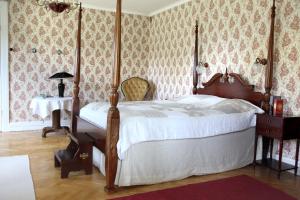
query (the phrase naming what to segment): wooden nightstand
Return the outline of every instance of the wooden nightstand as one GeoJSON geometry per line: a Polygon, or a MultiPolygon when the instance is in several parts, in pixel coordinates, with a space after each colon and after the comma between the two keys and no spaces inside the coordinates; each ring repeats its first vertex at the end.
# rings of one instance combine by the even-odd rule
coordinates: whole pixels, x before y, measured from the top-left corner
{"type": "Polygon", "coordinates": [[[290,116],[274,116],[266,114],[257,114],[256,128],[255,145],[254,159],[253,164],[255,165],[256,163],[268,166],[269,167],[278,171],[278,178],[280,178],[280,173],[283,171],[294,169],[295,175],[297,175],[298,163],[299,152],[300,132],[300,117],[290,116]],[[297,140],[295,165],[293,166],[282,162],[283,140],[291,140],[296,139],[297,140]],[[257,142],[259,134],[264,137],[264,139],[266,152],[263,152],[263,156],[262,160],[256,161],[256,156],[257,142]],[[273,143],[274,139],[279,140],[279,160],[274,160],[272,156],[273,147],[273,143]],[[268,148],[269,150],[269,144],[268,139],[271,140],[270,158],[267,158],[268,148]]]}

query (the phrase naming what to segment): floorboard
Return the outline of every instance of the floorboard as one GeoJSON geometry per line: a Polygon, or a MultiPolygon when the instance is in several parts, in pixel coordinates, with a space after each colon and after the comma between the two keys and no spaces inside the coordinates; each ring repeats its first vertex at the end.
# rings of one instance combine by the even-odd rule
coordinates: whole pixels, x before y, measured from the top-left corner
{"type": "Polygon", "coordinates": [[[78,172],[70,173],[69,179],[60,179],[60,168],[54,168],[54,163],[53,158],[55,150],[65,148],[69,141],[68,137],[59,133],[47,135],[47,138],[42,138],[40,130],[33,132],[5,133],[0,133],[0,156],[4,156],[28,154],[30,159],[31,171],[33,178],[37,199],[45,200],[66,200],[70,199],[75,200],[86,199],[90,200],[99,199],[99,200],[116,197],[123,196],[161,189],[174,187],[189,184],[209,181],[237,175],[244,174],[254,177],[299,199],[300,200],[300,176],[296,177],[292,174],[288,172],[283,172],[279,181],[276,172],[263,167],[256,167],[255,169],[251,166],[240,169],[218,174],[193,177],[182,180],[147,186],[140,186],[124,188],[120,189],[117,194],[108,195],[104,192],[103,188],[105,184],[105,179],[103,175],[102,176],[96,168],[92,175],[84,175],[84,172],[78,172]]]}

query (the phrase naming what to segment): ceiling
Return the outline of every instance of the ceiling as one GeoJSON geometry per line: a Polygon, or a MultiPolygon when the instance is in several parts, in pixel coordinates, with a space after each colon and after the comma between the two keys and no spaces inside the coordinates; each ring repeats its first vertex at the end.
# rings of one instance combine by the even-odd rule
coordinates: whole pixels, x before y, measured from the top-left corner
{"type": "MultiPolygon", "coordinates": [[[[179,5],[186,2],[191,1],[189,0],[122,0],[122,12],[134,14],[136,14],[148,16],[152,16],[158,13],[171,8],[179,5]]],[[[90,8],[105,10],[111,11],[115,11],[116,4],[116,0],[81,0],[83,7],[90,8]]]]}

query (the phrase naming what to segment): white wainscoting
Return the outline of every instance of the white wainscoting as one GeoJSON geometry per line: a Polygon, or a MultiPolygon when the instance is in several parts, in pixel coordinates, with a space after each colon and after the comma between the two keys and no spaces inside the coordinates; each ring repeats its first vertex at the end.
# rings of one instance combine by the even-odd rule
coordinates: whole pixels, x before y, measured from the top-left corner
{"type": "MultiPolygon", "coordinates": [[[[48,120],[46,121],[40,121],[22,122],[13,122],[9,123],[9,124],[6,131],[11,132],[23,131],[40,130],[44,128],[44,127],[51,126],[52,124],[52,122],[48,120]]],[[[62,120],[61,123],[62,126],[69,126],[70,128],[70,121],[68,120],[62,120]]]]}
{"type": "Polygon", "coordinates": [[[0,106],[1,104],[0,111],[0,131],[2,131],[6,130],[9,122],[9,109],[7,105],[9,105],[9,73],[8,52],[9,44],[8,33],[8,2],[6,1],[2,1],[0,0],[0,55],[0,69],[1,67],[0,74],[0,78],[1,84],[0,82],[1,89],[0,106]]]}

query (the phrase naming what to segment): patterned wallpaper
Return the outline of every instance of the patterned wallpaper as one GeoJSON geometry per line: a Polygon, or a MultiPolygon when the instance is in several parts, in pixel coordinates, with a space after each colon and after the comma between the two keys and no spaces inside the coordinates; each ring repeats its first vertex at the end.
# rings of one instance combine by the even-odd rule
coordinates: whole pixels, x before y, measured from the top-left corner
{"type": "MultiPolygon", "coordinates": [[[[46,11],[44,8],[37,6],[34,0],[11,0],[9,4],[9,42],[14,51],[10,53],[10,121],[13,122],[37,120],[37,117],[32,117],[29,108],[30,101],[35,96],[41,94],[57,95],[57,80],[49,80],[48,77],[57,72],[62,71],[73,73],[73,67],[75,59],[75,54],[77,27],[77,12],[64,13],[59,15],[46,11]],[[58,55],[56,50],[61,50],[64,54],[58,55]],[[38,53],[32,53],[32,48],[36,48],[38,53]]],[[[83,103],[96,100],[107,100],[109,94],[112,72],[112,63],[113,59],[112,52],[113,45],[114,13],[90,9],[84,9],[82,23],[82,63],[81,90],[80,95],[83,103]]],[[[149,33],[149,18],[135,15],[127,15],[123,15],[122,54],[122,80],[134,76],[146,77],[148,67],[147,54],[149,50],[148,43],[149,33]]],[[[72,94],[72,84],[71,80],[66,80],[66,87],[65,96],[72,94]]]]}
{"type": "MultiPolygon", "coordinates": [[[[208,81],[211,76],[218,72],[224,72],[227,66],[229,72],[234,72],[242,74],[245,79],[251,84],[255,84],[258,91],[264,91],[264,66],[254,64],[256,57],[267,57],[267,50],[270,27],[270,15],[271,1],[267,0],[195,0],[152,17],[151,28],[149,63],[149,79],[153,81],[156,86],[155,97],[161,99],[171,98],[185,94],[191,93],[192,81],[192,74],[194,43],[194,30],[195,20],[198,19],[200,28],[199,38],[200,60],[204,62],[208,62],[210,66],[205,73],[201,75],[202,82],[208,81]],[[161,73],[161,77],[156,75],[161,73]]],[[[272,93],[281,96],[286,100],[285,105],[285,112],[297,114],[300,114],[300,82],[298,81],[300,77],[300,61],[299,57],[300,51],[300,7],[299,0],[277,0],[276,35],[275,48],[274,85],[272,93]]],[[[295,142],[289,142],[285,144],[285,155],[294,159],[295,146],[295,142]]]]}
{"type": "MultiPolygon", "coordinates": [[[[156,97],[161,99],[166,98],[170,98],[191,92],[193,57],[194,31],[195,19],[199,20],[200,31],[199,36],[199,47],[200,51],[199,60],[210,63],[210,67],[201,77],[202,82],[207,81],[215,72],[224,72],[227,66],[229,72],[236,72],[242,74],[246,80],[255,85],[257,90],[263,91],[264,81],[264,67],[259,65],[254,64],[256,57],[267,57],[267,49],[270,26],[270,12],[265,12],[271,8],[271,2],[262,0],[246,0],[242,2],[238,0],[213,0],[209,1],[197,0],[185,4],[152,17],[149,60],[149,79],[152,79],[157,85],[156,97]],[[157,76],[158,73],[165,76],[157,76]]],[[[299,77],[299,64],[298,55],[300,51],[300,43],[291,41],[300,41],[300,35],[298,34],[300,23],[300,7],[296,0],[290,1],[282,0],[277,2],[276,33],[276,40],[274,76],[274,94],[282,96],[287,99],[288,106],[287,107],[288,112],[293,112],[300,113],[300,97],[296,90],[300,85],[296,81],[299,77]]]]}
{"type": "Polygon", "coordinates": [[[157,15],[151,18],[150,32],[151,32],[150,38],[149,69],[148,73],[149,79],[153,81],[156,88],[154,92],[154,97],[160,99],[167,99],[191,93],[192,83],[192,75],[194,40],[194,29],[196,17],[192,17],[193,7],[194,3],[188,3],[157,15]],[[156,75],[160,73],[160,76],[156,75]]]}
{"type": "MultiPolygon", "coordinates": [[[[252,84],[256,85],[256,90],[263,91],[264,81],[264,67],[254,64],[256,57],[266,57],[269,33],[271,0],[194,0],[187,3],[149,18],[133,15],[124,15],[123,21],[122,80],[131,76],[141,76],[150,80],[153,84],[152,91],[156,99],[166,99],[191,93],[194,43],[194,30],[195,20],[199,19],[200,61],[209,62],[210,66],[201,77],[201,81],[207,81],[215,72],[224,72],[227,66],[229,71],[239,73],[252,84]]],[[[16,49],[10,55],[10,120],[14,122],[35,120],[28,111],[31,97],[41,93],[56,95],[57,81],[46,80],[52,73],[62,70],[72,72],[72,66],[74,61],[76,34],[76,26],[75,13],[56,15],[36,6],[33,0],[29,1],[21,0],[11,0],[9,8],[10,20],[10,45],[16,49]],[[33,47],[37,47],[38,53],[30,53],[33,47]],[[57,55],[56,49],[61,49],[64,55],[57,55]]],[[[103,99],[107,99],[111,76],[114,14],[110,12],[84,9],[83,17],[82,56],[82,82],[80,95],[84,102],[103,99]]],[[[291,113],[300,114],[300,61],[299,57],[300,51],[300,7],[299,0],[276,0],[277,4],[274,79],[274,85],[273,94],[286,98],[285,111],[291,113]]],[[[285,153],[288,157],[293,158],[295,145],[292,141],[285,145],[285,153]]],[[[71,82],[67,81],[67,93],[71,94],[70,88],[71,82]]]]}

